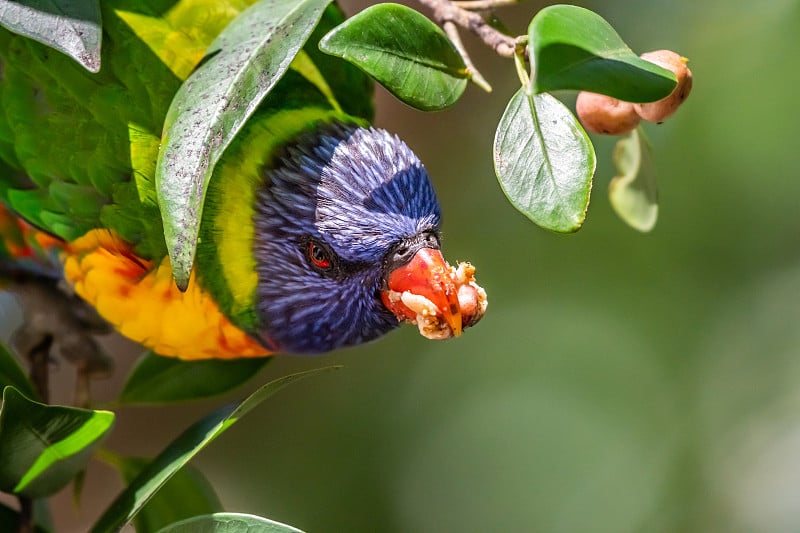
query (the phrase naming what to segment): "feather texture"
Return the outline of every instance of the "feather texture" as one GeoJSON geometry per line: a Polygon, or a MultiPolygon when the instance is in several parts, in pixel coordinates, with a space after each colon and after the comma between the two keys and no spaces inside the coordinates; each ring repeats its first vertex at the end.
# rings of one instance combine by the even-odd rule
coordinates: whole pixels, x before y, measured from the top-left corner
{"type": "MultiPolygon", "coordinates": [[[[163,354],[184,358],[260,356],[272,352],[319,353],[372,340],[413,316],[386,308],[387,276],[411,261],[410,251],[438,247],[439,205],[426,170],[411,150],[393,134],[366,126],[372,112],[370,79],[351,65],[321,53],[316,46],[321,36],[343,20],[343,13],[332,3],[297,59],[233,141],[215,169],[206,197],[191,290],[180,294],[173,285],[154,188],[154,165],[166,110],[179,85],[201,59],[208,44],[250,0],[165,0],[158,8],[124,0],[103,3],[104,35],[103,70],[90,75],[60,53],[0,29],[0,201],[33,225],[63,239],[67,281],[120,332],[163,354]]],[[[442,258],[428,287],[450,295],[447,317],[459,317],[455,288],[440,290],[449,268],[442,258]]]]}
{"type": "Polygon", "coordinates": [[[287,148],[278,166],[269,172],[264,187],[258,191],[255,220],[255,251],[259,281],[257,310],[262,323],[261,335],[272,349],[309,353],[322,352],[371,340],[397,326],[399,320],[380,302],[379,293],[385,274],[386,257],[395,247],[421,233],[439,231],[440,209],[428,175],[420,161],[402,141],[385,131],[336,124],[324,127],[287,148]],[[325,270],[316,269],[308,254],[309,243],[325,248],[332,266],[325,270]]]}

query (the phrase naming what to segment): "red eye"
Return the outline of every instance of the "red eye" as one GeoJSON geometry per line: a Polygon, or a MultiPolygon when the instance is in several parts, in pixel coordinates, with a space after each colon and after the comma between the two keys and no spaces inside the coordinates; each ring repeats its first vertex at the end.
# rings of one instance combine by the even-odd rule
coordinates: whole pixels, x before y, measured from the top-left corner
{"type": "Polygon", "coordinates": [[[332,265],[329,255],[323,247],[314,242],[309,242],[307,250],[308,256],[313,265],[318,268],[324,270],[329,269],[332,265]]]}

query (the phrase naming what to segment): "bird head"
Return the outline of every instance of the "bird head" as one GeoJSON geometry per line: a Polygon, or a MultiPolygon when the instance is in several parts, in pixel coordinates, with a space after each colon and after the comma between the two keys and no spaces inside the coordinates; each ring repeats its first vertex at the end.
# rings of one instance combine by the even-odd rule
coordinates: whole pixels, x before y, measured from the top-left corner
{"type": "Polygon", "coordinates": [[[478,322],[486,308],[486,295],[474,280],[474,269],[467,263],[454,268],[446,263],[440,251],[440,209],[432,184],[424,167],[411,150],[395,136],[378,129],[335,124],[323,126],[286,147],[258,191],[255,214],[258,312],[263,327],[259,336],[270,349],[299,353],[319,353],[372,340],[405,321],[417,324],[422,334],[431,338],[445,338],[459,335],[463,328],[478,322]]]}

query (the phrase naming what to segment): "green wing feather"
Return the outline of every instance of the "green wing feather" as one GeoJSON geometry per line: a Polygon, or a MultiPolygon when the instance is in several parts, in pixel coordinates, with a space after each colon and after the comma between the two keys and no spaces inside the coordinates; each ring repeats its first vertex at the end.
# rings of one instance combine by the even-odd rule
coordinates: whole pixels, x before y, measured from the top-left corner
{"type": "Polygon", "coordinates": [[[160,125],[172,95],[181,83],[118,16],[113,3],[104,3],[103,19],[105,26],[101,72],[90,74],[64,55],[39,43],[4,31],[0,32],[0,59],[3,64],[3,78],[0,86],[2,149],[4,163],[16,172],[17,179],[10,183],[4,176],[0,190],[3,200],[22,217],[66,240],[75,239],[92,228],[109,227],[137,246],[142,255],[154,257],[163,252],[164,246],[156,234],[151,234],[140,221],[158,217],[157,211],[146,195],[138,194],[132,172],[129,124],[136,124],[158,140],[160,125]],[[21,184],[18,175],[27,178],[21,184]]]}
{"type": "MultiPolygon", "coordinates": [[[[173,95],[198,62],[217,33],[252,1],[188,0],[139,2],[115,0],[103,2],[104,35],[101,72],[93,75],[61,53],[29,39],[0,29],[0,200],[33,224],[69,241],[94,228],[110,228],[133,245],[142,257],[159,259],[167,254],[155,197],[153,177],[163,121],[173,95]]],[[[271,120],[284,105],[296,109],[307,105],[326,113],[370,119],[372,112],[370,80],[355,68],[320,53],[316,44],[324,33],[344,19],[340,9],[331,5],[306,46],[305,55],[269,96],[254,120],[271,120]]]]}

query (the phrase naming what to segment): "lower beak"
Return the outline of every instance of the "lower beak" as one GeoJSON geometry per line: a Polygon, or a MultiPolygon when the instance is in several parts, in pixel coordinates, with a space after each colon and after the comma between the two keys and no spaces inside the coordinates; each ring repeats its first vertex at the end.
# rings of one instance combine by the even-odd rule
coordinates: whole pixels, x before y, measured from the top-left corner
{"type": "Polygon", "coordinates": [[[383,304],[401,320],[417,322],[422,316],[432,320],[443,319],[450,331],[442,337],[459,336],[462,331],[462,317],[458,295],[458,288],[451,274],[451,269],[438,249],[421,248],[409,262],[393,270],[386,278],[388,289],[381,292],[383,304]]]}

